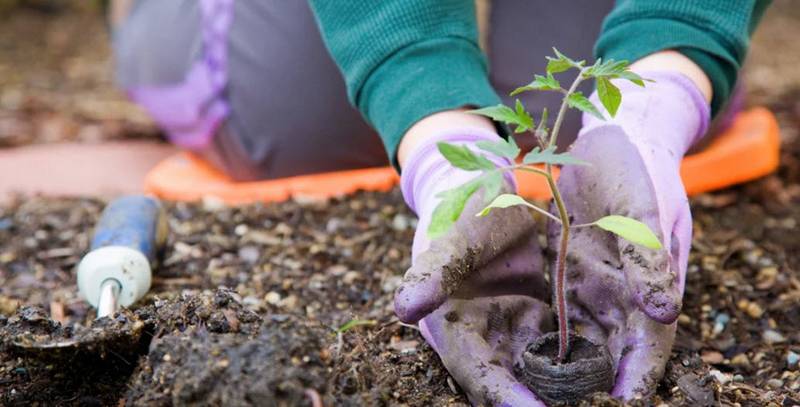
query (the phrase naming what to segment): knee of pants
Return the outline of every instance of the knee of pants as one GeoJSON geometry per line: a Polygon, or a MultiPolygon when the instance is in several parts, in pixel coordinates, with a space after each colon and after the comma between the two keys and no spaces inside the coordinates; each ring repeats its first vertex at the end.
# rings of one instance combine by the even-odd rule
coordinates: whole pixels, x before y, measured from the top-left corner
{"type": "Polygon", "coordinates": [[[121,17],[120,21],[113,31],[112,36],[116,80],[122,88],[167,85],[178,83],[184,79],[190,67],[202,52],[202,37],[199,8],[196,0],[135,0],[128,11],[127,15],[121,17]]]}

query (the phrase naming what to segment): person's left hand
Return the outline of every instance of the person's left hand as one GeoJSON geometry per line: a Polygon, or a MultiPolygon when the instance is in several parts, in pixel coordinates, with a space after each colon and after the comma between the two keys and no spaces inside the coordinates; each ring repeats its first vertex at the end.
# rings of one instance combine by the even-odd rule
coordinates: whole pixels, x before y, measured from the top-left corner
{"type": "MultiPolygon", "coordinates": [[[[690,146],[706,132],[709,115],[708,104],[692,82],[678,73],[650,72],[641,75],[654,81],[641,88],[629,83],[621,83],[622,103],[615,119],[606,122],[584,115],[584,127],[569,154],[589,163],[589,166],[564,166],[558,184],[574,225],[590,223],[606,215],[623,215],[646,223],[664,245],[662,250],[652,250],[631,243],[596,227],[572,228],[567,264],[567,284],[568,312],[573,328],[594,341],[608,345],[617,373],[613,395],[627,399],[648,396],[662,376],[671,351],[676,329],[675,321],[680,312],[692,232],[691,212],[679,171],[681,159],[690,146]]],[[[561,226],[550,222],[549,234],[550,247],[557,247],[561,226]]]]}

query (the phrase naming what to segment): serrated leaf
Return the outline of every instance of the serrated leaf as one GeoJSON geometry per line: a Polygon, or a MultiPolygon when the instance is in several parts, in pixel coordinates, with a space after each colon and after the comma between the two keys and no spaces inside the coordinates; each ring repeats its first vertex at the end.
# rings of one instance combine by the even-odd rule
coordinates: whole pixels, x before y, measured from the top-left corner
{"type": "Polygon", "coordinates": [[[545,57],[548,61],[546,70],[548,74],[553,74],[563,72],[569,69],[574,67],[578,68],[582,67],[585,61],[575,61],[567,57],[560,52],[555,48],[553,48],[556,57],[545,57]]]}
{"type": "Polygon", "coordinates": [[[482,150],[486,151],[505,158],[514,159],[522,152],[511,135],[506,139],[502,139],[495,141],[491,141],[485,140],[476,142],[476,146],[482,150]]]}
{"type": "Polygon", "coordinates": [[[471,114],[476,114],[488,117],[496,121],[516,126],[515,132],[519,133],[530,129],[533,125],[533,121],[529,114],[526,111],[526,116],[520,117],[516,111],[504,105],[498,105],[489,107],[468,111],[471,114]],[[529,118],[531,122],[527,122],[529,118]]]}
{"type": "Polygon", "coordinates": [[[518,88],[511,92],[509,96],[514,96],[522,92],[538,90],[545,91],[556,91],[561,89],[560,82],[553,77],[552,73],[548,72],[546,76],[534,75],[534,80],[527,85],[518,88]]]}
{"type": "Polygon", "coordinates": [[[492,209],[499,208],[507,208],[513,206],[521,205],[530,207],[534,207],[534,205],[530,204],[523,198],[517,195],[513,194],[501,194],[494,199],[491,203],[478,213],[474,216],[485,216],[489,214],[492,209]]]}
{"type": "Polygon", "coordinates": [[[481,184],[476,180],[467,183],[455,188],[441,192],[436,196],[442,199],[434,210],[427,232],[429,238],[434,239],[441,236],[448,231],[457,220],[461,214],[467,201],[477,190],[481,184]]]}
{"type": "Polygon", "coordinates": [[[580,92],[576,92],[569,95],[567,99],[567,103],[569,107],[575,108],[584,112],[591,114],[596,117],[602,120],[605,120],[601,112],[580,92]]]}
{"type": "Polygon", "coordinates": [[[456,145],[443,142],[439,142],[437,145],[439,151],[454,167],[470,171],[486,169],[490,170],[495,168],[495,165],[484,156],[476,154],[467,147],[462,145],[456,145]]]}
{"type": "Polygon", "coordinates": [[[515,106],[518,123],[515,133],[521,133],[533,129],[534,125],[534,121],[532,117],[525,109],[523,105],[518,98],[515,103],[515,106]]]}
{"type": "Polygon", "coordinates": [[[629,70],[620,73],[616,76],[619,78],[625,79],[639,86],[643,87],[645,86],[644,79],[636,73],[629,70]]]}
{"type": "Polygon", "coordinates": [[[602,62],[599,58],[598,61],[591,67],[585,71],[584,76],[591,77],[602,78],[600,77],[612,78],[626,71],[629,62],[625,60],[620,61],[616,61],[612,59],[602,62]]]}
{"type": "Polygon", "coordinates": [[[485,173],[481,178],[481,184],[484,190],[484,201],[488,202],[488,201],[492,199],[498,195],[502,187],[503,179],[503,173],[499,170],[493,170],[485,173]]]}
{"type": "Polygon", "coordinates": [[[467,113],[476,114],[488,117],[496,121],[502,122],[508,124],[514,124],[517,120],[515,111],[508,107],[501,104],[495,106],[491,106],[479,109],[471,110],[467,113]]]}
{"type": "Polygon", "coordinates": [[[555,146],[551,146],[542,151],[539,146],[534,148],[523,158],[523,164],[530,165],[541,164],[564,165],[590,165],[589,163],[572,156],[568,153],[555,153],[556,148],[555,146]]]}
{"type": "Polygon", "coordinates": [[[600,101],[609,113],[611,117],[615,116],[620,105],[622,98],[620,90],[609,80],[603,77],[597,78],[597,90],[600,101]]]}
{"type": "Polygon", "coordinates": [[[662,249],[662,245],[658,238],[647,225],[637,220],[623,216],[617,215],[610,215],[597,220],[594,224],[602,229],[613,233],[633,243],[652,249],[657,250],[662,249]]]}

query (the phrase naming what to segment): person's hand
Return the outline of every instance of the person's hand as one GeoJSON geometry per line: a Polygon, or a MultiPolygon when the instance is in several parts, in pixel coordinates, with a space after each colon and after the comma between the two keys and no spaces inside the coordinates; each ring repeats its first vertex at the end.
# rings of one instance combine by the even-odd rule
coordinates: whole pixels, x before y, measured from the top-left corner
{"type": "Polygon", "coordinates": [[[420,321],[419,326],[425,339],[439,355],[445,367],[465,392],[473,405],[492,406],[544,406],[529,389],[515,378],[512,367],[522,364],[522,355],[527,344],[544,332],[552,330],[553,318],[548,306],[539,298],[531,297],[532,293],[546,296],[546,285],[542,273],[542,258],[534,233],[482,268],[479,272],[472,274],[446,302],[432,313],[420,321]]]}
{"type": "MultiPolygon", "coordinates": [[[[427,231],[440,192],[457,187],[480,174],[453,168],[435,147],[439,141],[470,146],[481,140],[495,140],[499,137],[491,131],[471,128],[435,135],[427,139],[410,154],[403,169],[401,184],[406,202],[420,216],[412,251],[412,265],[395,295],[395,311],[401,320],[412,323],[419,321],[422,334],[439,355],[445,366],[475,405],[541,405],[532,393],[514,378],[512,365],[520,360],[524,346],[552,322],[552,316],[541,299],[548,296],[547,286],[543,277],[541,251],[536,241],[533,220],[526,210],[518,207],[492,211],[487,217],[474,217],[486,204],[481,189],[468,200],[460,217],[449,231],[432,241],[428,238],[427,231]]],[[[514,192],[513,178],[508,176],[502,188],[504,192],[514,192]]],[[[512,164],[505,159],[488,155],[489,160],[500,166],[512,164]]]]}
{"type": "MultiPolygon", "coordinates": [[[[654,80],[642,88],[630,83],[617,83],[622,92],[622,103],[615,118],[605,122],[584,114],[584,127],[571,150],[571,155],[588,162],[590,166],[564,166],[558,184],[575,225],[592,222],[606,215],[624,215],[644,222],[656,233],[663,245],[662,250],[652,250],[632,244],[596,227],[573,228],[567,265],[568,311],[573,328],[599,343],[606,343],[615,362],[617,374],[613,395],[629,399],[650,394],[663,374],[675,336],[675,322],[680,312],[692,232],[692,223],[688,200],[679,173],[680,162],[685,153],[708,130],[709,106],[693,83],[679,74],[662,72],[643,72],[641,76],[654,80]]],[[[560,237],[560,225],[550,224],[549,232],[550,247],[560,237]]]]}

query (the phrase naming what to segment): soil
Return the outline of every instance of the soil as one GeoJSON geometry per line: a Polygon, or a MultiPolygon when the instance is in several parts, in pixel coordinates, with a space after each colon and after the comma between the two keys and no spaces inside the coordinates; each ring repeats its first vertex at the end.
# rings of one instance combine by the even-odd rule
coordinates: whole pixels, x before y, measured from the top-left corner
{"type": "MultiPolygon", "coordinates": [[[[397,190],[387,193],[359,193],[350,197],[321,202],[297,200],[280,204],[228,208],[211,199],[197,204],[168,204],[171,231],[166,254],[154,277],[152,291],[129,312],[98,322],[76,292],[74,268],[87,249],[92,227],[105,203],[92,199],[22,198],[0,207],[0,326],[4,333],[0,359],[0,405],[181,405],[201,401],[215,404],[332,405],[467,405],[467,400],[415,327],[402,324],[393,316],[392,295],[408,265],[415,221],[397,190]],[[123,332],[141,322],[141,342],[122,355],[113,340],[105,348],[85,345],[93,329],[107,323],[123,332]],[[55,352],[51,359],[12,347],[7,338],[21,334],[36,343],[58,340],[78,340],[77,356],[55,352]],[[356,326],[338,333],[335,329],[355,320],[356,326]]],[[[800,345],[800,234],[796,233],[800,216],[800,84],[780,72],[797,73],[796,64],[768,65],[779,60],[765,57],[763,65],[751,65],[751,92],[774,109],[782,126],[783,150],[780,171],[755,182],[693,198],[694,241],[677,339],[666,373],[652,399],[632,405],[703,405],[788,406],[800,404],[800,372],[796,361],[800,345]]],[[[112,86],[104,26],[96,14],[52,14],[24,8],[0,21],[0,146],[135,137],[160,137],[150,122],[112,86]]],[[[769,11],[753,51],[795,57],[800,26],[791,12],[769,11]],[[780,35],[785,52],[773,53],[772,41],[780,35]]],[[[599,393],[583,405],[620,406],[619,402],[599,393]]],[[[792,1],[777,0],[775,10],[793,10],[792,1]]]]}

